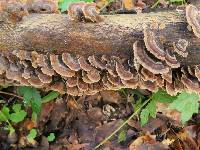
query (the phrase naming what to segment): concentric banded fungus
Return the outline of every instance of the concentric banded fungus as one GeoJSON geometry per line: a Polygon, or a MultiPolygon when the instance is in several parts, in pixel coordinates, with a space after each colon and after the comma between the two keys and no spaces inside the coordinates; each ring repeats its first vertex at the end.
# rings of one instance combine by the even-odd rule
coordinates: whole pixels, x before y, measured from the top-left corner
{"type": "Polygon", "coordinates": [[[67,87],[67,94],[74,96],[81,96],[82,95],[81,92],[80,93],[77,87],[67,87]]]}
{"type": "Polygon", "coordinates": [[[89,84],[88,84],[82,81],[84,80],[80,79],[79,78],[77,86],[79,90],[83,92],[88,90],[88,88],[89,84]]]}
{"type": "Polygon", "coordinates": [[[148,30],[146,26],[144,29],[144,39],[145,45],[148,51],[153,54],[156,58],[163,60],[165,59],[165,54],[166,56],[165,52],[161,46],[161,44],[156,40],[156,36],[155,35],[152,31],[151,32],[149,28],[148,30]]]}
{"type": "Polygon", "coordinates": [[[166,82],[166,90],[169,95],[174,96],[177,94],[175,87],[174,89],[174,84],[172,83],[166,82]]]}
{"type": "Polygon", "coordinates": [[[54,75],[54,71],[51,65],[50,66],[50,62],[47,56],[41,55],[39,55],[37,59],[37,62],[38,64],[41,68],[42,73],[50,76],[54,75]]]}
{"type": "Polygon", "coordinates": [[[175,52],[176,52],[183,57],[187,57],[188,54],[187,49],[188,44],[189,44],[187,40],[183,39],[179,39],[177,43],[174,42],[173,45],[175,52]]]}
{"type": "Polygon", "coordinates": [[[13,51],[13,54],[17,56],[20,60],[31,60],[31,52],[26,51],[22,50],[18,50],[20,51],[13,51]]]}
{"type": "Polygon", "coordinates": [[[162,78],[166,80],[167,82],[172,83],[172,71],[171,69],[168,73],[162,74],[162,78]]]}
{"type": "Polygon", "coordinates": [[[81,2],[77,3],[71,3],[68,8],[68,14],[70,19],[76,21],[80,21],[83,16],[83,12],[82,11],[83,5],[85,5],[85,3],[84,2],[81,2]]]}
{"type": "Polygon", "coordinates": [[[47,0],[27,0],[27,5],[26,5],[29,12],[38,13],[58,13],[58,10],[57,1],[47,0]]]}
{"type": "Polygon", "coordinates": [[[199,66],[195,66],[195,75],[198,79],[199,83],[200,81],[200,71],[199,66]]]}
{"type": "Polygon", "coordinates": [[[82,80],[86,83],[90,84],[95,83],[93,81],[89,79],[86,72],[84,71],[82,71],[82,80]]]}
{"type": "Polygon", "coordinates": [[[86,3],[83,7],[83,9],[82,10],[85,18],[93,22],[98,22],[102,21],[102,19],[99,15],[100,12],[96,6],[96,3],[86,3]]]}
{"type": "Polygon", "coordinates": [[[186,18],[189,25],[191,26],[194,33],[196,37],[200,38],[200,24],[198,18],[199,20],[199,12],[197,8],[193,5],[187,5],[186,8],[186,18]]]}
{"type": "Polygon", "coordinates": [[[22,76],[21,71],[19,66],[17,66],[17,64],[13,62],[10,61],[9,64],[10,64],[8,69],[6,71],[6,77],[9,79],[14,80],[20,82],[22,76]]]}
{"type": "Polygon", "coordinates": [[[119,77],[124,80],[129,80],[133,78],[133,75],[130,71],[130,70],[127,71],[123,65],[119,62],[116,62],[116,71],[119,77]]]}
{"type": "Polygon", "coordinates": [[[67,78],[67,79],[66,83],[67,87],[72,87],[77,86],[78,81],[77,77],[70,77],[72,78],[67,78]]]}
{"type": "Polygon", "coordinates": [[[101,78],[100,73],[101,72],[96,69],[92,69],[91,71],[87,72],[86,76],[87,76],[89,80],[91,80],[94,84],[94,82],[98,82],[101,78]]]}
{"type": "Polygon", "coordinates": [[[156,83],[158,86],[158,87],[162,88],[164,85],[164,79],[160,76],[162,75],[157,75],[157,78],[156,83]]]}
{"type": "Polygon", "coordinates": [[[145,81],[149,80],[152,81],[156,81],[157,79],[157,77],[151,72],[144,68],[142,68],[140,72],[141,72],[141,78],[145,81]]]}
{"type": "Polygon", "coordinates": [[[149,57],[144,50],[141,45],[141,42],[140,44],[137,40],[133,45],[134,57],[136,57],[137,61],[145,68],[155,74],[160,74],[167,73],[169,70],[169,68],[165,66],[160,62],[156,62],[149,57]]]}
{"type": "Polygon", "coordinates": [[[108,79],[106,75],[104,75],[102,79],[103,84],[106,89],[109,90],[115,90],[119,89],[119,87],[112,84],[108,79]]]}
{"type": "Polygon", "coordinates": [[[62,59],[63,61],[71,70],[78,71],[80,70],[80,66],[78,62],[79,61],[74,58],[68,53],[63,53],[62,55],[62,59]]]}
{"type": "Polygon", "coordinates": [[[137,88],[139,82],[138,79],[124,80],[122,78],[121,82],[123,83],[124,87],[129,88],[133,88],[133,89],[137,88]]]}
{"type": "Polygon", "coordinates": [[[114,64],[110,64],[108,63],[107,62],[106,67],[105,69],[109,72],[108,73],[114,77],[117,77],[118,75],[116,71],[115,65],[114,64]]]}
{"type": "Polygon", "coordinates": [[[199,92],[200,91],[199,88],[199,82],[195,80],[190,79],[185,75],[183,74],[181,78],[182,83],[186,86],[187,90],[191,91],[192,92],[199,92]]]}
{"type": "Polygon", "coordinates": [[[146,90],[152,91],[152,92],[157,90],[157,87],[156,82],[148,81],[150,80],[146,81],[140,80],[139,85],[140,88],[143,89],[148,89],[146,90]]]}
{"type": "Polygon", "coordinates": [[[166,53],[165,60],[167,64],[168,65],[172,68],[179,68],[180,66],[180,64],[177,60],[174,54],[173,57],[169,52],[167,49],[166,53]]]}
{"type": "Polygon", "coordinates": [[[74,71],[70,69],[62,62],[61,61],[58,56],[58,55],[51,54],[50,57],[51,64],[54,70],[59,74],[64,77],[71,77],[75,75],[75,71],[74,71]]]}
{"type": "Polygon", "coordinates": [[[66,93],[66,89],[65,85],[62,81],[58,81],[56,82],[50,86],[50,89],[54,91],[56,91],[62,94],[65,94],[66,93]]]}
{"type": "Polygon", "coordinates": [[[102,62],[99,58],[93,55],[91,56],[89,56],[88,59],[91,65],[95,67],[95,68],[99,68],[103,70],[104,68],[105,70],[106,64],[102,62]]]}
{"type": "Polygon", "coordinates": [[[36,73],[41,82],[46,83],[51,83],[52,81],[52,76],[47,76],[49,75],[44,74],[40,71],[37,71],[36,73]]]}
{"type": "Polygon", "coordinates": [[[80,57],[78,60],[79,64],[80,64],[80,68],[84,70],[85,71],[89,71],[93,69],[93,68],[87,61],[84,57],[80,57]]]}
{"type": "Polygon", "coordinates": [[[41,81],[36,75],[31,75],[31,78],[28,79],[28,83],[29,82],[31,86],[38,87],[40,87],[44,86],[44,83],[42,82],[41,81]]]}
{"type": "Polygon", "coordinates": [[[122,86],[123,85],[119,77],[115,77],[109,74],[107,74],[107,77],[108,81],[111,81],[109,82],[116,86],[122,86]]]}

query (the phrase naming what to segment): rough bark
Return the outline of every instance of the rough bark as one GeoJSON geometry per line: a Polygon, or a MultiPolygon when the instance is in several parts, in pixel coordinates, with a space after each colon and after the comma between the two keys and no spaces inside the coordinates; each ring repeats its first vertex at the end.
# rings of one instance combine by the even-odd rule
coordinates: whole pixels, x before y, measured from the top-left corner
{"type": "Polygon", "coordinates": [[[137,40],[141,40],[143,37],[142,29],[143,24],[147,24],[154,28],[157,34],[164,44],[165,48],[169,48],[172,47],[172,42],[176,41],[180,38],[183,38],[189,41],[189,54],[187,58],[178,57],[178,60],[183,64],[189,65],[190,64],[199,64],[200,62],[199,55],[200,57],[200,40],[195,37],[192,32],[187,29],[187,24],[184,11],[179,12],[175,11],[165,11],[167,12],[146,13],[137,15],[133,14],[103,16],[104,21],[99,23],[94,23],[74,22],[69,20],[67,14],[32,14],[25,18],[14,27],[1,25],[0,30],[0,41],[1,53],[9,52],[20,49],[30,51],[35,50],[44,53],[55,53],[59,54],[63,52],[69,52],[73,54],[83,55],[102,54],[117,55],[130,57],[133,56],[132,47],[133,43],[137,40]]]}

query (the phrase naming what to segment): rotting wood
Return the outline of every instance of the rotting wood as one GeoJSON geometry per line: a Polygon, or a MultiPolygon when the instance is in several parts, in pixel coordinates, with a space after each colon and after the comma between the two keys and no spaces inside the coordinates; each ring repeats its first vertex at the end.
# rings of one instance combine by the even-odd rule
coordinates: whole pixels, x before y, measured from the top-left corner
{"type": "MultiPolygon", "coordinates": [[[[1,64],[4,68],[1,68],[2,80],[13,83],[13,79],[23,85],[31,85],[37,87],[44,87],[48,89],[56,90],[62,93],[67,93],[73,95],[79,95],[86,94],[90,95],[106,89],[116,90],[123,87],[130,88],[136,88],[138,87],[154,91],[159,87],[166,87],[163,85],[167,84],[167,91],[172,95],[186,88],[190,91],[194,91],[199,92],[198,88],[193,89],[191,86],[199,87],[199,83],[198,79],[192,80],[187,76],[189,74],[195,77],[194,66],[200,64],[199,54],[200,40],[194,36],[193,32],[188,30],[185,15],[185,10],[181,11],[172,11],[152,13],[147,13],[136,15],[119,15],[103,16],[104,21],[97,23],[76,22],[69,20],[68,15],[54,14],[31,14],[15,25],[9,25],[2,23],[0,30],[1,64]],[[172,73],[166,74],[172,69],[163,62],[167,60],[162,56],[163,61],[158,64],[149,58],[149,54],[142,53],[145,44],[147,48],[148,40],[143,42],[144,36],[144,27],[148,27],[153,33],[153,44],[161,44],[165,51],[173,51],[175,43],[183,39],[190,43],[187,47],[188,53],[186,58],[170,55],[170,59],[167,59],[171,64],[180,62],[182,69],[178,67],[178,73],[174,68],[172,73]],[[154,65],[153,73],[155,74],[155,82],[148,79],[149,75],[142,71],[140,66],[137,71],[136,61],[146,69],[150,71],[148,66],[154,65]],[[166,67],[166,71],[160,73],[157,66],[166,67]],[[184,81],[180,87],[175,84],[181,81],[184,81]],[[137,50],[137,56],[134,56],[134,51],[137,50]],[[142,58],[140,61],[139,57],[144,58],[144,64],[142,58]],[[145,60],[149,59],[148,64],[145,60]],[[69,83],[73,80],[73,84],[69,83]]],[[[150,51],[154,50],[155,45],[149,45],[150,51]]],[[[160,48],[158,45],[155,48],[160,48]]],[[[155,51],[156,53],[161,51],[155,51]]]]}

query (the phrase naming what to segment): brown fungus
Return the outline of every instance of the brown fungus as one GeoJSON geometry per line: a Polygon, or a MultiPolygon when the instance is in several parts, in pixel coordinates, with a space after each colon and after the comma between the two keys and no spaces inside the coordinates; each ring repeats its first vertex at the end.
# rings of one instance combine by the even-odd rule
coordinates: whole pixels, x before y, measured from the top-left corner
{"type": "Polygon", "coordinates": [[[52,76],[47,76],[49,75],[44,74],[40,71],[36,71],[36,73],[41,82],[46,83],[44,84],[49,83],[53,82],[52,81],[52,76]]]}
{"type": "Polygon", "coordinates": [[[67,78],[66,83],[67,87],[73,87],[77,86],[78,81],[77,77],[70,77],[72,78],[67,78]]]}
{"type": "Polygon", "coordinates": [[[94,22],[98,22],[102,21],[102,19],[99,14],[100,12],[100,10],[96,7],[96,3],[86,3],[83,7],[82,12],[83,10],[84,17],[88,20],[94,22]]]}
{"type": "Polygon", "coordinates": [[[36,77],[38,76],[32,74],[30,78],[28,79],[28,83],[29,82],[31,86],[38,87],[43,87],[44,85],[44,83],[38,78],[40,77],[36,77]]]}
{"type": "Polygon", "coordinates": [[[108,81],[114,85],[117,86],[122,86],[123,85],[119,77],[115,77],[111,75],[108,73],[107,76],[108,81]]]}
{"type": "Polygon", "coordinates": [[[199,64],[198,66],[195,66],[195,75],[197,78],[200,83],[200,70],[199,66],[200,68],[199,64]]]}
{"type": "Polygon", "coordinates": [[[80,68],[85,71],[89,71],[93,69],[93,67],[89,64],[85,58],[81,56],[78,60],[79,64],[80,64],[80,68]]]}
{"type": "Polygon", "coordinates": [[[84,5],[85,5],[85,2],[79,2],[77,3],[71,3],[68,8],[68,15],[71,20],[77,21],[81,21],[83,16],[83,14],[82,10],[84,5]]]}
{"type": "Polygon", "coordinates": [[[77,59],[72,57],[69,53],[63,53],[62,55],[62,59],[63,61],[71,70],[78,71],[80,70],[80,66],[77,59]]]}
{"type": "Polygon", "coordinates": [[[86,72],[84,71],[82,71],[82,78],[83,82],[90,84],[95,83],[93,81],[89,79],[86,72]]]}
{"type": "Polygon", "coordinates": [[[126,70],[124,66],[119,62],[117,60],[116,65],[116,71],[119,77],[124,80],[129,80],[133,78],[133,74],[129,71],[131,70],[126,70]]]}
{"type": "Polygon", "coordinates": [[[199,92],[200,91],[199,88],[199,82],[195,80],[191,79],[185,75],[183,74],[181,78],[181,82],[185,85],[188,91],[193,92],[199,92]]]}
{"type": "Polygon", "coordinates": [[[70,69],[59,59],[58,55],[51,54],[50,57],[51,64],[53,69],[59,74],[64,77],[71,77],[75,75],[75,71],[74,71],[70,69]]]}
{"type": "Polygon", "coordinates": [[[186,8],[186,18],[189,25],[191,26],[194,33],[196,37],[200,38],[200,26],[199,17],[200,19],[199,14],[199,12],[197,8],[198,7],[194,7],[196,6],[189,4],[191,5],[187,5],[186,8]]]}
{"type": "Polygon", "coordinates": [[[14,80],[20,82],[20,81],[22,77],[22,75],[21,71],[20,66],[15,63],[10,61],[9,63],[9,67],[6,71],[6,78],[9,79],[14,80]]]}
{"type": "Polygon", "coordinates": [[[170,53],[167,49],[166,53],[165,60],[167,64],[168,65],[172,68],[179,68],[180,66],[180,64],[177,60],[174,54],[173,57],[171,53],[170,55],[170,53]]]}
{"type": "Polygon", "coordinates": [[[91,80],[94,84],[94,82],[98,82],[101,78],[100,73],[101,72],[96,69],[92,69],[91,71],[87,72],[86,76],[87,76],[89,80],[91,80]]]}
{"type": "Polygon", "coordinates": [[[88,57],[88,62],[89,60],[90,64],[96,68],[99,68],[103,70],[104,68],[105,70],[106,64],[103,62],[97,57],[93,55],[88,57]]]}
{"type": "Polygon", "coordinates": [[[16,50],[11,53],[15,55],[21,60],[31,60],[31,52],[22,50],[16,51],[18,50],[16,50]]]}
{"type": "Polygon", "coordinates": [[[138,84],[139,84],[138,80],[133,78],[134,79],[128,80],[124,80],[122,79],[121,81],[123,84],[125,88],[133,88],[133,89],[137,88],[138,84]]]}
{"type": "Polygon", "coordinates": [[[152,31],[151,32],[149,28],[148,30],[146,26],[144,29],[144,39],[145,45],[148,51],[153,54],[156,58],[163,60],[165,59],[165,55],[166,55],[165,51],[164,51],[162,46],[161,48],[161,43],[159,43],[157,39],[155,38],[157,38],[153,32],[152,31]]]}
{"type": "Polygon", "coordinates": [[[170,69],[171,70],[167,73],[161,75],[163,79],[170,83],[172,83],[172,70],[170,69]]]}
{"type": "Polygon", "coordinates": [[[62,81],[58,81],[56,82],[51,85],[50,84],[50,89],[54,91],[56,91],[62,94],[65,94],[66,93],[66,89],[65,85],[62,81]]]}
{"type": "Polygon", "coordinates": [[[173,46],[176,53],[177,52],[180,56],[184,57],[187,57],[188,54],[187,49],[188,44],[189,44],[187,40],[183,39],[179,39],[177,43],[173,42],[173,46]]]}
{"type": "Polygon", "coordinates": [[[154,81],[158,80],[156,79],[158,78],[154,75],[156,74],[154,74],[148,70],[144,68],[143,67],[140,71],[141,75],[141,78],[145,81],[149,80],[154,81]]]}
{"type": "Polygon", "coordinates": [[[172,83],[166,82],[165,88],[166,86],[166,91],[169,95],[173,96],[177,95],[177,92],[174,86],[174,83],[172,83]]]}
{"type": "Polygon", "coordinates": [[[163,65],[162,62],[156,62],[148,56],[144,50],[141,45],[141,42],[140,44],[137,40],[133,45],[134,57],[136,57],[137,61],[145,68],[151,72],[155,74],[161,74],[166,73],[170,70],[169,69],[168,67],[163,65]]]}
{"type": "Polygon", "coordinates": [[[82,81],[84,80],[80,79],[79,79],[77,83],[77,86],[79,90],[83,92],[88,90],[88,88],[89,84],[82,81]]]}
{"type": "Polygon", "coordinates": [[[157,90],[157,87],[156,82],[154,82],[147,80],[149,81],[144,81],[141,79],[139,83],[139,87],[142,89],[146,89],[153,92],[157,90]]]}

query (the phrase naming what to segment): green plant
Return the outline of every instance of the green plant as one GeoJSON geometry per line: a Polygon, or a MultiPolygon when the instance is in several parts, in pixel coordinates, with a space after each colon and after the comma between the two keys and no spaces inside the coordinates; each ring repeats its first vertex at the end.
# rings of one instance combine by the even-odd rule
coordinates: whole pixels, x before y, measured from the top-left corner
{"type": "Polygon", "coordinates": [[[60,94],[59,93],[55,91],[51,91],[51,92],[42,98],[42,103],[46,103],[51,101],[58,97],[60,94]]]}
{"type": "MultiPolygon", "coordinates": [[[[164,1],[169,1],[170,3],[181,4],[185,4],[186,2],[186,0],[166,0],[164,1]]],[[[157,0],[152,6],[151,9],[152,7],[152,9],[156,7],[160,4],[161,0],[157,0]]]]}
{"type": "Polygon", "coordinates": [[[87,2],[93,2],[93,0],[59,0],[58,4],[61,11],[62,12],[66,11],[67,10],[68,10],[69,5],[72,3],[84,1],[87,2]]]}
{"type": "Polygon", "coordinates": [[[170,96],[166,91],[160,90],[157,92],[152,94],[150,102],[147,105],[142,111],[140,115],[141,123],[141,125],[145,125],[148,121],[148,119],[150,116],[154,118],[156,117],[156,104],[157,102],[164,103],[168,103],[170,104],[168,109],[174,109],[178,110],[181,114],[181,120],[183,124],[191,118],[194,113],[198,113],[199,103],[198,104],[199,96],[195,93],[189,93],[183,92],[179,94],[176,96],[170,96]]]}
{"type": "Polygon", "coordinates": [[[15,130],[12,125],[12,123],[18,123],[22,121],[23,121],[27,114],[21,107],[23,106],[20,104],[15,104],[12,106],[12,113],[10,113],[11,111],[7,106],[4,106],[0,111],[0,122],[6,122],[7,124],[5,128],[10,131],[9,132],[11,135],[14,131],[15,133],[15,130]]]}
{"type": "Polygon", "coordinates": [[[126,136],[127,134],[126,130],[123,130],[119,133],[118,138],[118,143],[122,142],[126,140],[126,136]]]}
{"type": "Polygon", "coordinates": [[[36,138],[37,134],[37,130],[35,129],[31,129],[28,135],[27,134],[27,139],[30,141],[34,140],[36,138]]]}
{"type": "Polygon", "coordinates": [[[55,134],[54,133],[50,133],[47,137],[47,139],[50,143],[51,142],[55,140],[55,134]]]}

